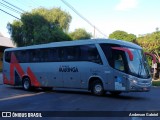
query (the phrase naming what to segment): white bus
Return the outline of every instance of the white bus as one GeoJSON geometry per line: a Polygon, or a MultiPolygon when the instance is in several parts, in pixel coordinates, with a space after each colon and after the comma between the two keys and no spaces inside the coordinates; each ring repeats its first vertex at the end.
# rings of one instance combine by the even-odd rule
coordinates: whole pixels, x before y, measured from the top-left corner
{"type": "Polygon", "coordinates": [[[136,91],[143,92],[149,91],[151,86],[151,77],[148,65],[145,56],[141,47],[137,45],[132,43],[119,40],[101,39],[94,39],[90,40],[82,40],[72,41],[58,42],[46,44],[36,45],[24,47],[12,48],[7,49],[4,51],[3,62],[3,83],[16,86],[23,86],[24,90],[29,90],[34,87],[44,88],[49,90],[53,88],[62,88],[81,89],[85,89],[90,91],[96,95],[101,95],[108,91],[113,94],[119,94],[122,92],[132,92],[136,91]]]}

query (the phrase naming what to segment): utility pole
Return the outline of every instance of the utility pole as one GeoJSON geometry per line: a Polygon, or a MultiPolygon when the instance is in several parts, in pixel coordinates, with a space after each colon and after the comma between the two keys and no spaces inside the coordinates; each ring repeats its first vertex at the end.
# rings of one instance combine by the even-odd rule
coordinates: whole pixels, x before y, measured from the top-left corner
{"type": "Polygon", "coordinates": [[[94,39],[95,37],[95,25],[94,27],[94,39]]]}

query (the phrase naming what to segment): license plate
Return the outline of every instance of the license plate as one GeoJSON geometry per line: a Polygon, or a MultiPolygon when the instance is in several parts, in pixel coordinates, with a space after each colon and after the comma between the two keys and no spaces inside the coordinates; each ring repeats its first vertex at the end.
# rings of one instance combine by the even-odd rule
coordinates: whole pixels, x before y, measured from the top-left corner
{"type": "Polygon", "coordinates": [[[143,88],[143,90],[146,90],[144,91],[149,90],[147,88],[143,88]]]}

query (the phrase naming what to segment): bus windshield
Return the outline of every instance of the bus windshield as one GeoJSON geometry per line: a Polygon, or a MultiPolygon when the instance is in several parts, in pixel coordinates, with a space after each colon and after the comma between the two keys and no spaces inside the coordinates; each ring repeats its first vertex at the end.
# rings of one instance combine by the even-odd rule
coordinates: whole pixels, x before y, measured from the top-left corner
{"type": "Polygon", "coordinates": [[[134,56],[132,61],[130,60],[128,55],[127,54],[127,58],[129,69],[129,70],[131,73],[132,74],[138,77],[142,78],[146,78],[150,77],[150,73],[148,65],[148,63],[145,58],[143,51],[139,49],[127,48],[132,52],[133,56],[134,56]]]}

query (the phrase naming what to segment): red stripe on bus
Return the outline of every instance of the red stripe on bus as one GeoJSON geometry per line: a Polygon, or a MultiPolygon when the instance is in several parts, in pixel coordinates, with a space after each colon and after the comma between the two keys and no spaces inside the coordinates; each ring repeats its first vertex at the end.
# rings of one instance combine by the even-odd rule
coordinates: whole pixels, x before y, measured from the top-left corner
{"type": "MultiPolygon", "coordinates": [[[[22,68],[18,62],[18,61],[14,53],[12,53],[11,56],[10,71],[10,80],[8,80],[6,75],[4,73],[3,76],[4,84],[9,84],[14,85],[15,84],[14,81],[14,76],[15,78],[14,73],[14,72],[16,69],[21,78],[26,75],[22,68]]],[[[37,79],[36,77],[30,68],[28,66],[27,72],[28,76],[29,76],[31,81],[31,85],[33,85],[37,87],[41,86],[40,85],[40,84],[37,79]]]]}
{"type": "Polygon", "coordinates": [[[130,60],[133,61],[133,55],[131,51],[132,50],[126,49],[128,48],[116,47],[112,47],[112,49],[124,51],[128,53],[129,57],[130,60]]]}
{"type": "Polygon", "coordinates": [[[40,84],[36,77],[29,67],[28,66],[27,73],[30,78],[32,86],[33,85],[36,87],[40,87],[40,84]]]}
{"type": "Polygon", "coordinates": [[[18,60],[17,60],[15,55],[14,54],[13,52],[11,55],[10,71],[10,83],[13,84],[14,84],[14,76],[15,78],[14,73],[15,68],[22,79],[22,77],[23,77],[25,73],[24,72],[22,68],[18,62],[18,60]]]}
{"type": "Polygon", "coordinates": [[[11,83],[7,78],[5,74],[3,72],[3,83],[6,84],[11,84],[11,83]]]}

